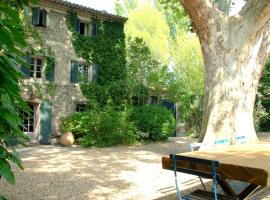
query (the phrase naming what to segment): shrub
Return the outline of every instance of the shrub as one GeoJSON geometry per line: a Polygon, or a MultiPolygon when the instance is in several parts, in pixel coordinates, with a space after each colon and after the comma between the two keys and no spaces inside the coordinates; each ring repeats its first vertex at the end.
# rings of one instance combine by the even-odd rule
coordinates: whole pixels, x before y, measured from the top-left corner
{"type": "Polygon", "coordinates": [[[95,123],[94,119],[95,115],[94,113],[89,111],[90,112],[74,113],[63,119],[63,122],[60,127],[61,132],[63,133],[71,131],[74,135],[75,139],[78,139],[90,132],[93,132],[94,123],[95,123]]]}
{"type": "Polygon", "coordinates": [[[129,119],[130,113],[129,109],[125,108],[125,109],[118,111],[114,106],[108,105],[103,108],[97,111],[89,111],[82,113],[76,113],[71,115],[64,119],[64,121],[61,127],[61,131],[72,131],[74,135],[76,140],[84,147],[96,146],[100,147],[105,146],[110,146],[122,144],[131,144],[137,141],[138,137],[135,133],[136,131],[135,127],[129,119]]]}
{"type": "Polygon", "coordinates": [[[145,133],[149,133],[148,135],[149,139],[158,140],[166,140],[175,130],[175,120],[173,114],[167,109],[163,107],[159,106],[151,106],[148,105],[140,107],[134,109],[132,116],[132,120],[134,121],[136,128],[137,126],[138,131],[145,133]]]}

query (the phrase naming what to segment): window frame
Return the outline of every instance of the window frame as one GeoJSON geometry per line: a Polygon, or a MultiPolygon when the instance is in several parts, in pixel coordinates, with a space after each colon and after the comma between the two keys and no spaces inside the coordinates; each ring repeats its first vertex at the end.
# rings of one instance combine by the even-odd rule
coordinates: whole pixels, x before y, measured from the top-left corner
{"type": "Polygon", "coordinates": [[[32,25],[36,27],[47,27],[47,15],[48,13],[46,9],[38,7],[33,7],[32,10],[32,25]]]}
{"type": "Polygon", "coordinates": [[[78,78],[79,78],[78,82],[83,82],[86,78],[87,76],[87,82],[92,82],[92,65],[87,63],[87,62],[82,61],[78,61],[78,78]],[[87,70],[85,70],[86,66],[87,68],[87,70]],[[87,71],[87,75],[85,72],[87,71]]]}
{"type": "Polygon", "coordinates": [[[36,120],[35,122],[36,118],[35,120],[36,115],[35,110],[35,105],[30,103],[28,103],[28,105],[30,109],[29,111],[20,111],[20,113],[22,121],[23,122],[21,128],[20,126],[21,131],[25,133],[25,134],[34,133],[35,131],[35,126],[36,120]],[[30,127],[32,126],[32,132],[31,130],[30,132],[30,127]],[[32,125],[31,124],[30,122],[32,122],[32,125]],[[28,123],[25,123],[26,122],[28,123]]]}
{"type": "Polygon", "coordinates": [[[43,71],[45,63],[45,59],[40,57],[35,56],[31,56],[30,59],[30,64],[29,62],[30,67],[29,72],[29,78],[41,79],[45,78],[43,76],[43,71]],[[39,59],[41,62],[41,64],[39,65],[37,62],[38,62],[39,59]],[[40,73],[40,77],[37,77],[37,73],[40,73]],[[38,65],[39,67],[40,65],[40,68],[40,70],[37,70],[38,65]],[[32,58],[34,61],[34,62],[32,65],[32,58]],[[35,76],[31,76],[32,72],[34,75],[35,76]],[[33,65],[33,70],[32,71],[32,67],[33,65]]]}
{"type": "Polygon", "coordinates": [[[79,27],[79,33],[80,35],[87,36],[91,35],[90,26],[90,22],[82,20],[79,20],[80,26],[79,24],[80,29],[79,27]],[[82,35],[81,30],[81,25],[82,23],[84,27],[83,32],[84,32],[82,35]]]}

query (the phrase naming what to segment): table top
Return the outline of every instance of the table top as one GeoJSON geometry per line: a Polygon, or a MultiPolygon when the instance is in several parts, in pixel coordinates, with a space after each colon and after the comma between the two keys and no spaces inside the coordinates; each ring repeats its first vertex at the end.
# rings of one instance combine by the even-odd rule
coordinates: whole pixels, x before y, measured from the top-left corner
{"type": "MultiPolygon", "coordinates": [[[[270,186],[270,142],[257,142],[255,143],[250,143],[235,145],[219,148],[200,151],[189,152],[180,154],[181,155],[193,157],[219,161],[221,166],[218,168],[218,172],[223,178],[243,181],[255,184],[257,185],[270,186]]],[[[170,169],[171,165],[171,159],[167,157],[162,157],[162,165],[164,169],[170,169]]],[[[204,171],[209,171],[201,167],[192,165],[191,169],[192,168],[204,171]]]]}

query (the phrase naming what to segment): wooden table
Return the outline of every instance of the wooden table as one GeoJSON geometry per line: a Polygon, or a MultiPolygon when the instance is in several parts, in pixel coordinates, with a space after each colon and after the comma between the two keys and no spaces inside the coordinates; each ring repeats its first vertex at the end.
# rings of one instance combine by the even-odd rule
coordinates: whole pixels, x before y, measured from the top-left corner
{"type": "MultiPolygon", "coordinates": [[[[220,162],[220,166],[217,172],[222,176],[222,180],[219,184],[228,195],[243,197],[247,195],[259,186],[270,186],[270,142],[256,142],[230,146],[216,149],[211,149],[207,150],[184,153],[180,154],[181,155],[212,160],[216,160],[220,162]],[[245,190],[241,192],[243,194],[235,194],[233,190],[226,181],[228,179],[233,180],[237,180],[250,183],[250,184],[245,190]]],[[[178,166],[184,167],[196,170],[210,172],[210,169],[205,168],[205,166],[199,165],[185,161],[181,162],[176,162],[178,166]]],[[[168,157],[162,157],[162,164],[163,168],[171,170],[172,160],[168,157]]]]}

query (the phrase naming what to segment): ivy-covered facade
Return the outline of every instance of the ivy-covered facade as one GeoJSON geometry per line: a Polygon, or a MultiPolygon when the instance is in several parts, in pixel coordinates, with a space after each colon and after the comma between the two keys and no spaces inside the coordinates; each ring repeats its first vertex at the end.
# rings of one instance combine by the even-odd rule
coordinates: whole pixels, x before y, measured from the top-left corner
{"type": "Polygon", "coordinates": [[[95,82],[100,85],[110,84],[111,81],[120,81],[125,80],[125,41],[123,28],[126,19],[118,16],[99,11],[86,7],[60,0],[40,0],[37,6],[32,6],[32,16],[31,23],[42,41],[42,44],[33,42],[33,47],[26,59],[30,67],[21,66],[21,70],[25,76],[21,82],[22,90],[22,95],[29,105],[30,109],[28,113],[22,112],[24,123],[23,131],[30,136],[31,141],[35,143],[50,144],[53,137],[60,134],[59,126],[62,122],[62,118],[74,112],[79,112],[83,110],[87,101],[86,95],[81,91],[81,85],[95,82]]]}

